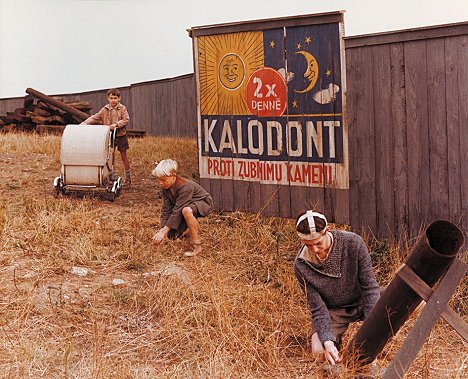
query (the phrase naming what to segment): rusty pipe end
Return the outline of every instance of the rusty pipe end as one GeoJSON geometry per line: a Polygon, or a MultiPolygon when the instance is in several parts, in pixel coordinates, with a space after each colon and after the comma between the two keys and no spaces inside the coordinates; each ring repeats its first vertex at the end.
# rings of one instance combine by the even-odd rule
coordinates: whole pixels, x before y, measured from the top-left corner
{"type": "Polygon", "coordinates": [[[437,253],[447,256],[453,256],[457,254],[460,249],[464,244],[464,238],[463,234],[459,228],[451,222],[443,220],[436,220],[430,224],[426,230],[426,236],[429,246],[437,253]]]}

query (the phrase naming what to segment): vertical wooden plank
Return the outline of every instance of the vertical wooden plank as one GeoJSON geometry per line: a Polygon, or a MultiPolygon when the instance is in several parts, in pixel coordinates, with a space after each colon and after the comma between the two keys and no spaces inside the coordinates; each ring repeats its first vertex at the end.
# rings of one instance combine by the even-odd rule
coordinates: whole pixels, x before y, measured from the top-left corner
{"type": "Polygon", "coordinates": [[[168,104],[166,104],[168,111],[169,109],[168,122],[170,126],[169,130],[175,137],[180,137],[183,129],[183,125],[179,122],[178,123],[177,104],[178,100],[177,99],[176,88],[174,79],[167,82],[167,91],[166,97],[168,104]]]}
{"type": "Polygon", "coordinates": [[[428,220],[449,219],[449,203],[447,186],[448,180],[447,121],[446,106],[446,100],[445,96],[440,96],[446,92],[445,73],[445,39],[441,38],[427,40],[427,54],[428,108],[429,154],[430,201],[428,205],[428,220]]]}
{"type": "Polygon", "coordinates": [[[292,213],[291,209],[291,205],[292,201],[290,195],[290,187],[286,185],[279,185],[278,188],[278,195],[279,211],[280,217],[292,218],[296,216],[296,215],[292,213]]]}
{"type": "Polygon", "coordinates": [[[356,93],[359,82],[357,80],[355,74],[358,66],[361,62],[359,60],[358,49],[354,48],[350,48],[346,50],[346,68],[347,88],[346,99],[347,103],[346,116],[346,120],[348,127],[349,164],[349,222],[353,229],[357,230],[359,223],[359,215],[356,211],[359,207],[358,184],[358,179],[357,140],[357,135],[356,131],[357,127],[358,117],[356,110],[358,106],[358,100],[356,97],[356,93]]]}
{"type": "Polygon", "coordinates": [[[164,125],[161,114],[160,110],[161,106],[161,97],[165,95],[160,91],[160,87],[159,83],[155,83],[152,85],[146,87],[146,91],[142,88],[139,92],[139,98],[140,108],[142,112],[141,119],[148,118],[152,121],[148,126],[151,131],[151,135],[158,136],[164,135],[161,130],[161,124],[164,125]],[[151,105],[141,98],[145,96],[152,98],[151,105]],[[148,116],[143,116],[147,112],[148,116]]]}
{"type": "Polygon", "coordinates": [[[192,75],[187,79],[185,87],[187,88],[186,91],[191,93],[190,99],[188,99],[187,112],[187,122],[188,132],[186,133],[186,137],[191,138],[197,138],[197,112],[196,89],[196,85],[194,75],[192,75]]]}
{"type": "Polygon", "coordinates": [[[408,175],[407,152],[407,130],[405,100],[405,72],[403,43],[390,44],[391,80],[391,84],[390,91],[392,95],[391,102],[391,127],[393,131],[393,141],[392,145],[393,153],[393,185],[394,225],[394,235],[397,241],[404,241],[408,239],[408,229],[409,225],[408,216],[408,175]]]}
{"type": "Polygon", "coordinates": [[[172,135],[177,135],[177,131],[176,127],[173,123],[172,113],[174,109],[173,107],[172,98],[171,83],[168,81],[161,81],[158,86],[159,97],[158,102],[159,120],[158,127],[160,130],[160,134],[168,137],[172,135]]]}
{"type": "Polygon", "coordinates": [[[354,220],[358,222],[356,228],[366,230],[376,230],[376,226],[377,222],[376,218],[375,175],[375,148],[374,119],[373,100],[372,65],[372,56],[367,53],[366,48],[356,48],[356,56],[357,60],[354,66],[355,76],[356,79],[354,83],[355,112],[356,122],[354,126],[355,149],[353,153],[355,154],[354,166],[356,182],[354,190],[357,191],[358,203],[352,211],[355,213],[354,220]]]}
{"type": "Polygon", "coordinates": [[[338,189],[332,188],[334,189],[329,189],[333,192],[334,204],[335,208],[334,215],[335,213],[335,218],[334,222],[340,224],[350,225],[349,208],[349,189],[338,189]]]}
{"type": "Polygon", "coordinates": [[[391,94],[389,90],[391,82],[390,51],[388,44],[371,47],[372,63],[372,71],[373,94],[374,104],[374,117],[375,149],[376,153],[375,157],[376,213],[377,221],[376,237],[379,239],[393,239],[394,227],[393,223],[394,217],[393,208],[393,165],[392,136],[393,132],[391,102],[391,94]]]}
{"type": "Polygon", "coordinates": [[[463,164],[461,146],[460,125],[459,115],[460,109],[460,96],[459,86],[465,85],[459,81],[460,64],[467,64],[464,62],[459,62],[459,51],[468,48],[463,43],[463,37],[450,37],[445,39],[446,85],[446,90],[445,94],[447,111],[447,148],[448,180],[447,184],[448,202],[448,209],[450,221],[456,223],[462,218],[462,194],[461,192],[462,170],[466,169],[466,160],[465,165],[461,166],[463,164]]]}
{"type": "Polygon", "coordinates": [[[170,123],[170,113],[167,107],[170,100],[170,94],[168,91],[169,89],[167,83],[164,81],[160,81],[157,86],[157,92],[158,94],[156,103],[157,107],[152,109],[152,116],[158,116],[158,121],[155,126],[157,127],[159,135],[162,135],[167,137],[171,136],[172,130],[171,131],[172,126],[170,123]],[[157,115],[154,113],[157,112],[157,115]]]}
{"type": "Polygon", "coordinates": [[[173,133],[177,133],[177,129],[174,129],[174,125],[172,123],[172,119],[171,115],[172,111],[172,107],[171,100],[172,102],[171,90],[171,86],[170,82],[166,81],[161,81],[159,84],[160,101],[159,104],[159,112],[161,119],[159,126],[163,134],[167,137],[171,136],[173,133]]]}
{"type": "MultiPolygon", "coordinates": [[[[328,211],[325,207],[323,192],[323,188],[314,188],[306,186],[298,186],[290,185],[291,207],[291,211],[292,217],[296,217],[300,213],[306,210],[310,209],[319,210],[327,215],[327,218],[333,219],[333,217],[328,215],[328,211]]],[[[330,210],[330,215],[332,214],[330,210]]]]}
{"type": "Polygon", "coordinates": [[[133,106],[131,98],[131,94],[130,87],[118,87],[121,92],[121,101],[126,107],[129,114],[130,122],[129,120],[128,128],[132,128],[136,129],[133,118],[134,116],[133,106]]]}
{"type": "Polygon", "coordinates": [[[146,111],[150,122],[149,126],[152,135],[159,136],[163,136],[166,129],[166,122],[163,117],[161,111],[162,103],[161,105],[162,99],[165,95],[161,90],[161,86],[160,82],[156,82],[152,83],[148,83],[146,87],[146,91],[142,93],[149,100],[142,99],[140,98],[141,105],[146,111]]]}
{"type": "Polygon", "coordinates": [[[197,134],[196,100],[196,88],[193,75],[180,80],[174,81],[175,86],[176,112],[176,116],[179,129],[179,137],[196,138],[197,134]]]}
{"type": "MultiPolygon", "coordinates": [[[[138,91],[137,87],[132,85],[131,90],[132,95],[130,100],[132,107],[133,110],[132,115],[132,124],[134,128],[139,129],[143,129],[139,127],[140,123],[140,113],[139,108],[135,103],[135,99],[137,96],[136,92],[138,91]]],[[[147,130],[147,133],[151,132],[147,130]]]]}
{"type": "Polygon", "coordinates": [[[138,103],[140,108],[141,116],[140,120],[141,124],[141,129],[145,130],[150,129],[155,135],[159,135],[156,127],[158,126],[153,120],[152,109],[150,101],[152,98],[152,87],[148,85],[144,84],[140,88],[138,103]]]}
{"type": "MultiPolygon", "coordinates": [[[[461,220],[454,219],[462,228],[462,230],[466,230],[468,226],[468,175],[466,174],[468,165],[468,135],[467,131],[468,119],[468,63],[468,36],[464,35],[461,39],[461,42],[457,45],[458,57],[458,68],[459,113],[458,111],[459,119],[458,127],[460,139],[459,149],[460,154],[458,158],[460,166],[461,206],[461,220]]],[[[467,246],[468,242],[465,240],[465,246],[467,246]]]]}
{"type": "MultiPolygon", "coordinates": [[[[132,114],[130,115],[132,126],[132,128],[137,129],[141,129],[143,128],[139,128],[139,113],[140,115],[139,109],[134,102],[134,94],[135,88],[133,85],[130,90],[131,95],[129,101],[130,106],[131,104],[132,114]]],[[[148,130],[147,133],[149,132],[148,130]]]]}
{"type": "Polygon", "coordinates": [[[131,115],[133,121],[132,122],[133,128],[145,130],[151,133],[151,134],[155,132],[151,129],[151,123],[147,121],[149,118],[148,101],[146,100],[147,96],[145,93],[145,86],[141,85],[132,87],[132,98],[131,98],[133,109],[139,109],[131,115]]]}
{"type": "Polygon", "coordinates": [[[428,121],[426,57],[426,41],[412,41],[404,43],[404,49],[406,72],[405,71],[406,94],[407,136],[408,146],[412,146],[408,150],[408,180],[409,220],[409,230],[410,238],[418,236],[423,229],[426,222],[427,210],[430,200],[430,179],[429,156],[429,144],[428,121]]]}
{"type": "Polygon", "coordinates": [[[173,100],[172,108],[174,113],[172,122],[176,125],[177,131],[177,137],[182,137],[185,133],[187,128],[186,123],[186,113],[184,107],[186,105],[187,97],[190,96],[188,92],[185,97],[181,89],[184,83],[180,80],[172,79],[171,82],[171,96],[173,100]]]}

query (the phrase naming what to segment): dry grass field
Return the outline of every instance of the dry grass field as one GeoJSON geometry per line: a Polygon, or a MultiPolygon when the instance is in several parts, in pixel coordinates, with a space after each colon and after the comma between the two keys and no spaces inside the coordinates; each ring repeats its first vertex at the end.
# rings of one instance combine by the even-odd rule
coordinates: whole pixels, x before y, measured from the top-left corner
{"type": "MultiPolygon", "coordinates": [[[[131,140],[130,156],[135,179],[132,188],[124,190],[114,203],[94,197],[53,197],[52,181],[60,172],[60,137],[17,134],[0,134],[0,295],[0,378],[110,378],[114,379],[191,378],[320,378],[322,363],[310,356],[310,320],[304,299],[294,277],[292,265],[299,244],[290,219],[268,218],[248,213],[215,213],[201,220],[204,253],[194,258],[184,258],[185,242],[168,242],[158,248],[149,242],[158,225],[161,203],[158,187],[150,174],[155,162],[164,158],[179,160],[182,175],[197,178],[197,142],[190,140],[147,137],[131,140]],[[123,284],[113,285],[115,279],[123,280],[123,284]]],[[[408,373],[406,378],[468,378],[468,346],[444,321],[439,321],[408,373]]],[[[380,285],[386,285],[409,251],[369,240],[374,265],[380,285]]],[[[415,315],[389,343],[376,362],[383,367],[388,366],[415,320],[415,315]]],[[[450,303],[467,321],[467,277],[450,303]]],[[[352,373],[345,371],[333,377],[352,378],[352,373]]],[[[117,167],[120,173],[123,167],[117,155],[117,167]]],[[[353,324],[347,337],[359,327],[353,324]]]]}

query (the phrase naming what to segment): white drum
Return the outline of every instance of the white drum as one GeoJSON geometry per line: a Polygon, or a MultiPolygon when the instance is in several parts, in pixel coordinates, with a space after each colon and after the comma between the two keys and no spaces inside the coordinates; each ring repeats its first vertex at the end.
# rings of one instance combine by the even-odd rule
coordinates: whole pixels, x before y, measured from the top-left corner
{"type": "Polygon", "coordinates": [[[106,125],[67,125],[64,130],[61,141],[61,174],[64,185],[95,186],[102,186],[107,180],[110,174],[108,162],[110,155],[110,128],[106,125]]]}

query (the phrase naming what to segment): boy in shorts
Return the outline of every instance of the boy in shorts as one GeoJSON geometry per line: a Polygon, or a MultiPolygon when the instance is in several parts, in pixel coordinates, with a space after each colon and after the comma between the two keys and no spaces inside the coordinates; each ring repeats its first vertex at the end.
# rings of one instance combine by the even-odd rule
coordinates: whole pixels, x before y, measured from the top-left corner
{"type": "MultiPolygon", "coordinates": [[[[81,123],[83,124],[94,125],[96,124],[109,125],[111,130],[117,129],[115,141],[115,145],[120,152],[125,171],[124,185],[128,186],[131,185],[131,172],[129,160],[127,154],[127,149],[129,149],[128,137],[126,131],[126,126],[129,121],[129,115],[125,106],[120,103],[121,98],[121,94],[119,90],[115,88],[112,88],[107,91],[107,97],[109,104],[105,105],[99,112],[91,116],[81,123]]],[[[115,178],[115,172],[112,172],[112,177],[115,178]]]]}
{"type": "Polygon", "coordinates": [[[186,235],[188,233],[191,239],[192,249],[186,252],[184,256],[194,256],[201,252],[201,242],[198,235],[198,223],[197,218],[207,216],[211,211],[213,202],[210,194],[197,183],[191,180],[183,178],[177,174],[178,165],[176,161],[170,159],[166,159],[158,163],[152,173],[157,179],[162,188],[163,206],[160,219],[160,230],[154,235],[152,239],[155,244],[160,244],[166,236],[170,239],[176,239],[186,235]]]}

